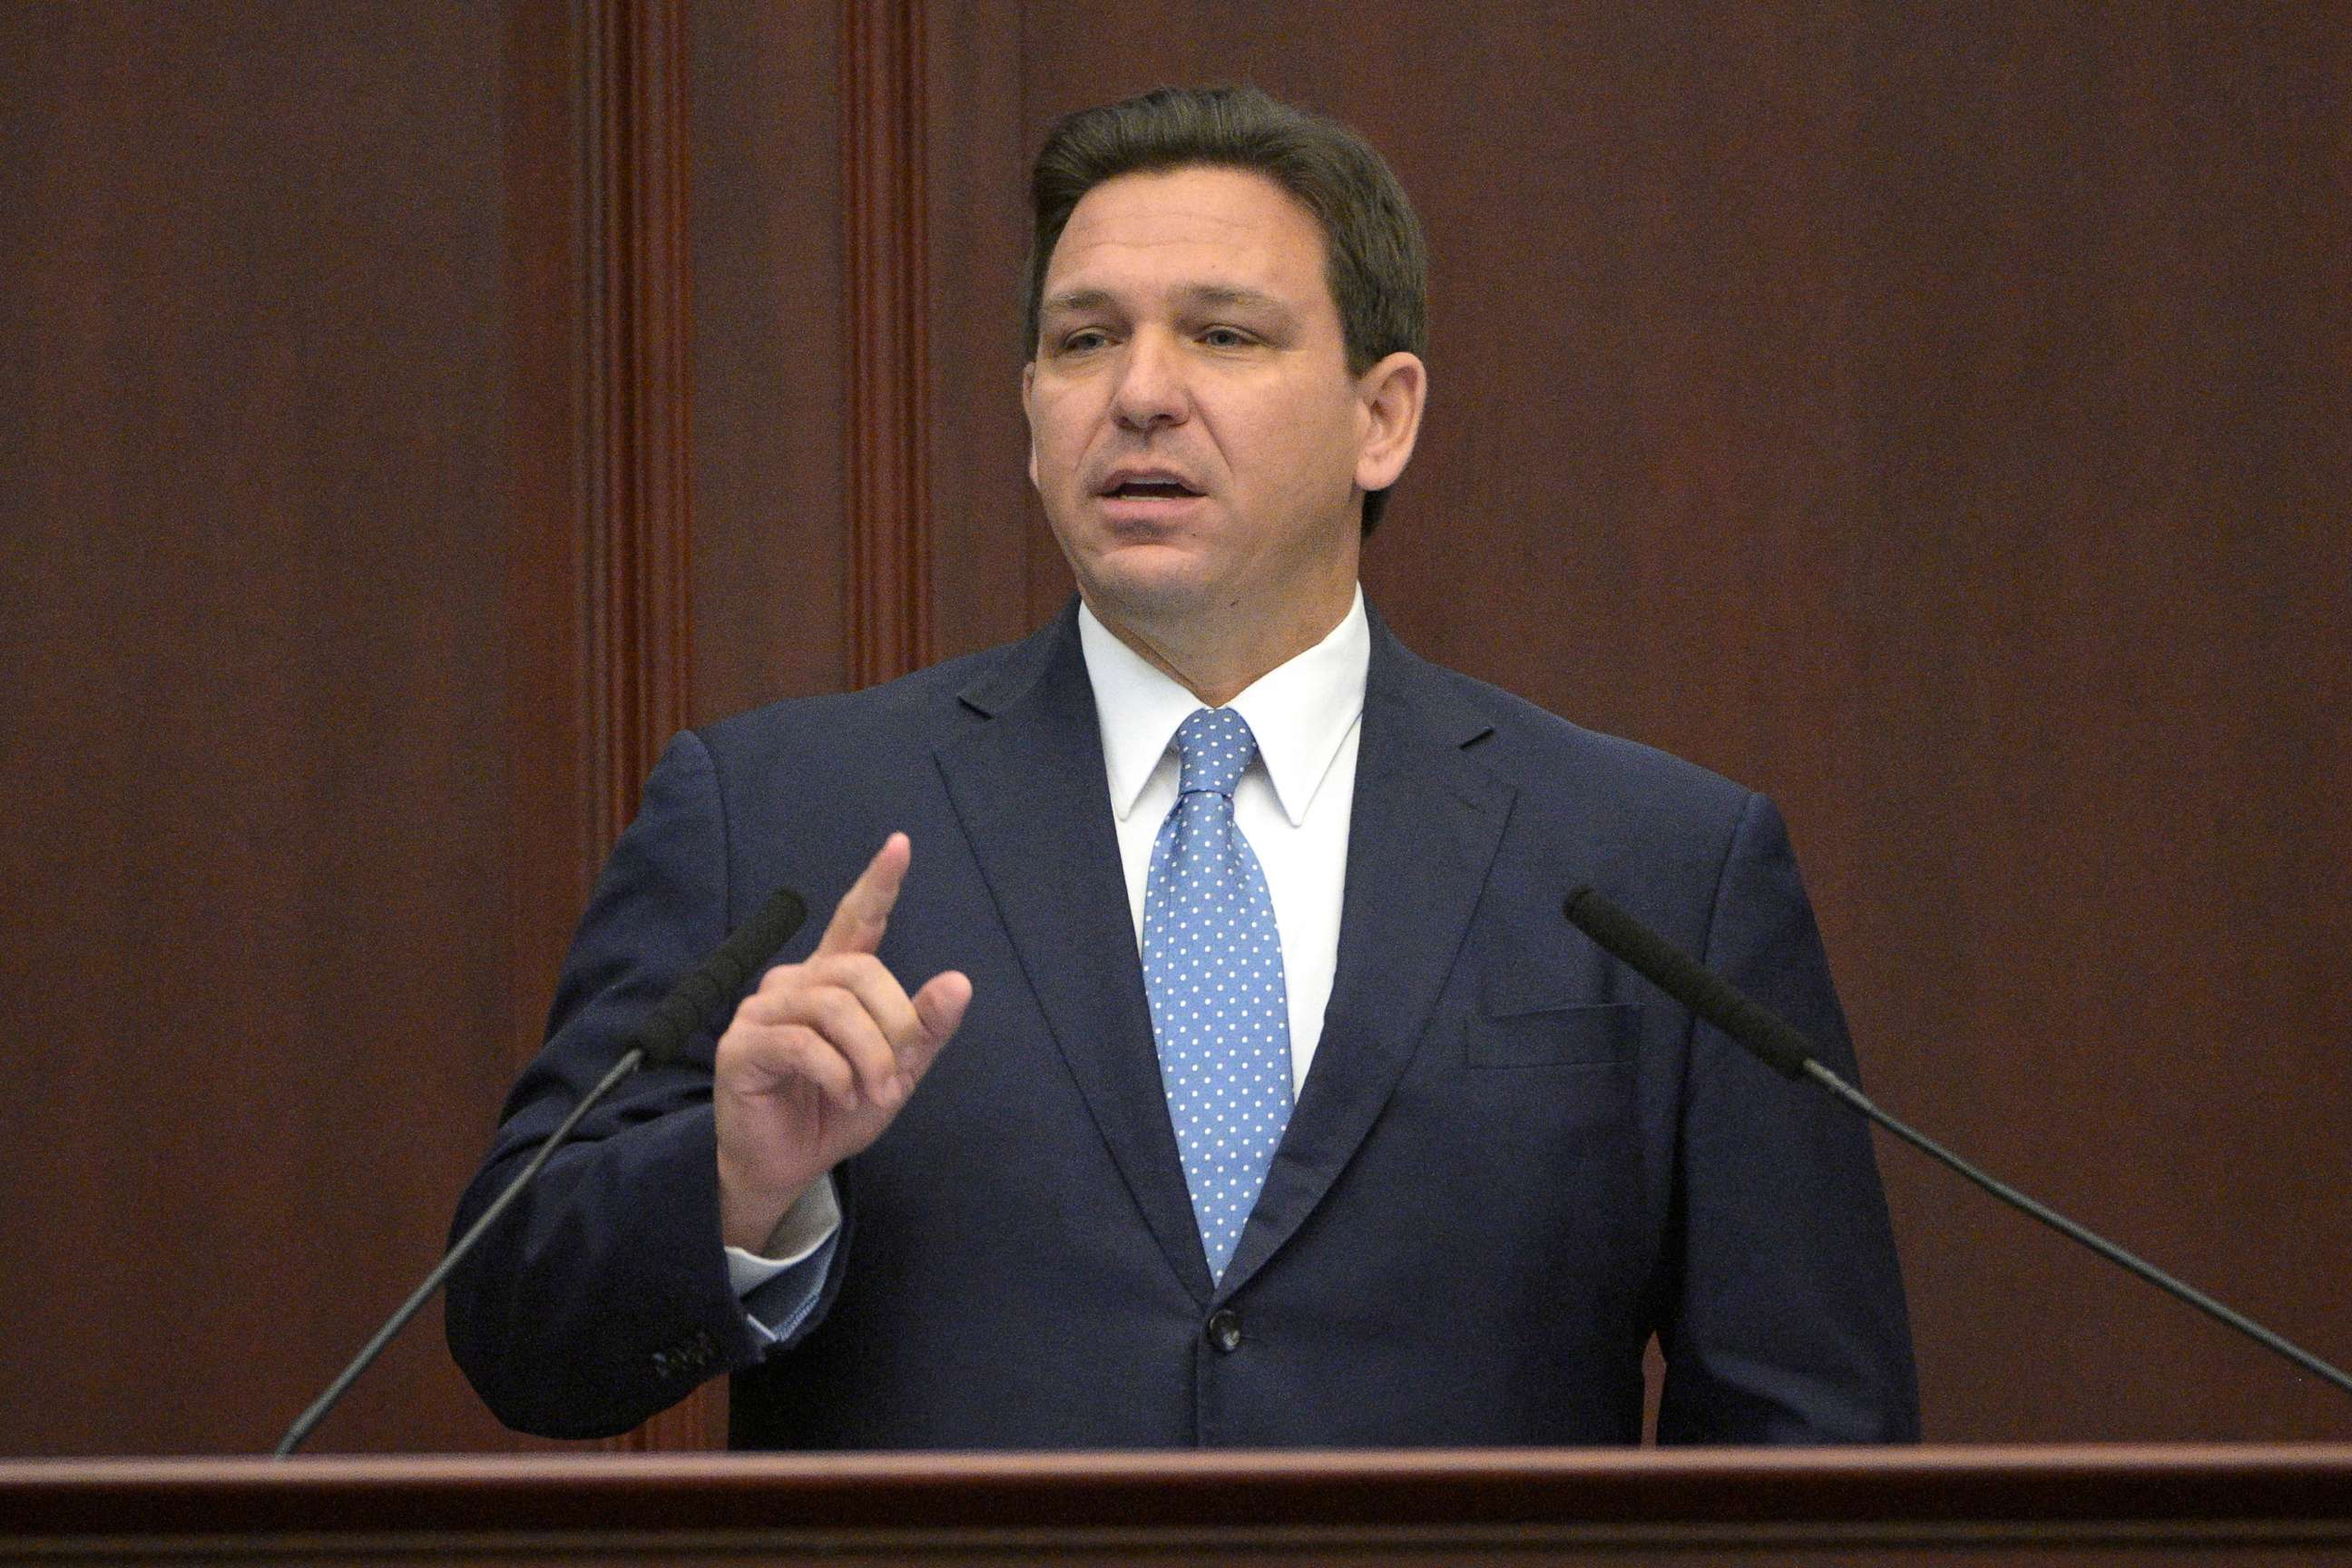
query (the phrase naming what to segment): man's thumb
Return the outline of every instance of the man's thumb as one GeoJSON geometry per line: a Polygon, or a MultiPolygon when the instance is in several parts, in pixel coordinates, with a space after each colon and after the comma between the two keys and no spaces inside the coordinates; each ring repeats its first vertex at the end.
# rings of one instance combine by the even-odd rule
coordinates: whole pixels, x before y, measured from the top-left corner
{"type": "Polygon", "coordinates": [[[910,1000],[924,1035],[902,1058],[902,1068],[917,1079],[927,1070],[932,1060],[961,1026],[972,995],[972,982],[960,971],[946,971],[930,978],[910,1000]]]}

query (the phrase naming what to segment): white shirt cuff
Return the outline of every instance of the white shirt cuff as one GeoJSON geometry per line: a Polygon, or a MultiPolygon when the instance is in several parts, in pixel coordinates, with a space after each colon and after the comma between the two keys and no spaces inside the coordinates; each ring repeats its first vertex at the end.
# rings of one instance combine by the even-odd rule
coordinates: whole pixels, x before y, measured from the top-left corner
{"type": "Polygon", "coordinates": [[[814,1184],[782,1218],[758,1254],[732,1246],[725,1247],[730,1285],[740,1299],[814,1255],[838,1229],[841,1217],[836,1192],[829,1173],[814,1184]]]}

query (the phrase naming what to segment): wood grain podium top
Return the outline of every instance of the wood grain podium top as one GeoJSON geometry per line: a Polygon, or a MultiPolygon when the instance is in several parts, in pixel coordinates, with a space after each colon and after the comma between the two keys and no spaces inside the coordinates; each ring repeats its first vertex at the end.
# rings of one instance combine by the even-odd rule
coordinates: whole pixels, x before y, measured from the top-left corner
{"type": "Polygon", "coordinates": [[[0,1561],[406,1563],[1045,1562],[1454,1563],[1471,1558],[1526,1562],[1811,1562],[1834,1546],[1838,1562],[2007,1561],[1996,1549],[2113,1562],[2352,1563],[2352,1445],[1657,1451],[1509,1450],[833,1456],[487,1456],[54,1459],[0,1461],[0,1561]]]}

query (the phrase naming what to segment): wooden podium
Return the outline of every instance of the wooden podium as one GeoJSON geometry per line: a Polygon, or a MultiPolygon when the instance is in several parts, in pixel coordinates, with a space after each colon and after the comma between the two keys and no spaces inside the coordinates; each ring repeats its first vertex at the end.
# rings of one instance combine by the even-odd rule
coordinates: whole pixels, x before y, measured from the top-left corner
{"type": "Polygon", "coordinates": [[[838,1457],[677,1456],[33,1460],[0,1462],[0,1563],[404,1564],[1018,1564],[1901,1563],[2150,1563],[2352,1564],[2352,1446],[2280,1447],[1145,1454],[838,1457]]]}

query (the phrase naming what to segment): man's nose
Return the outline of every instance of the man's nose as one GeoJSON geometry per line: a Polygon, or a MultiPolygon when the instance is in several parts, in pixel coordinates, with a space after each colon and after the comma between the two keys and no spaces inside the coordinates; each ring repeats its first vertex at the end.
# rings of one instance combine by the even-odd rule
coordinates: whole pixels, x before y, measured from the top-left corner
{"type": "Polygon", "coordinates": [[[1139,430],[1184,421],[1190,410],[1180,347],[1168,333],[1147,330],[1134,334],[1127,346],[1113,402],[1113,415],[1121,426],[1139,430]]]}

